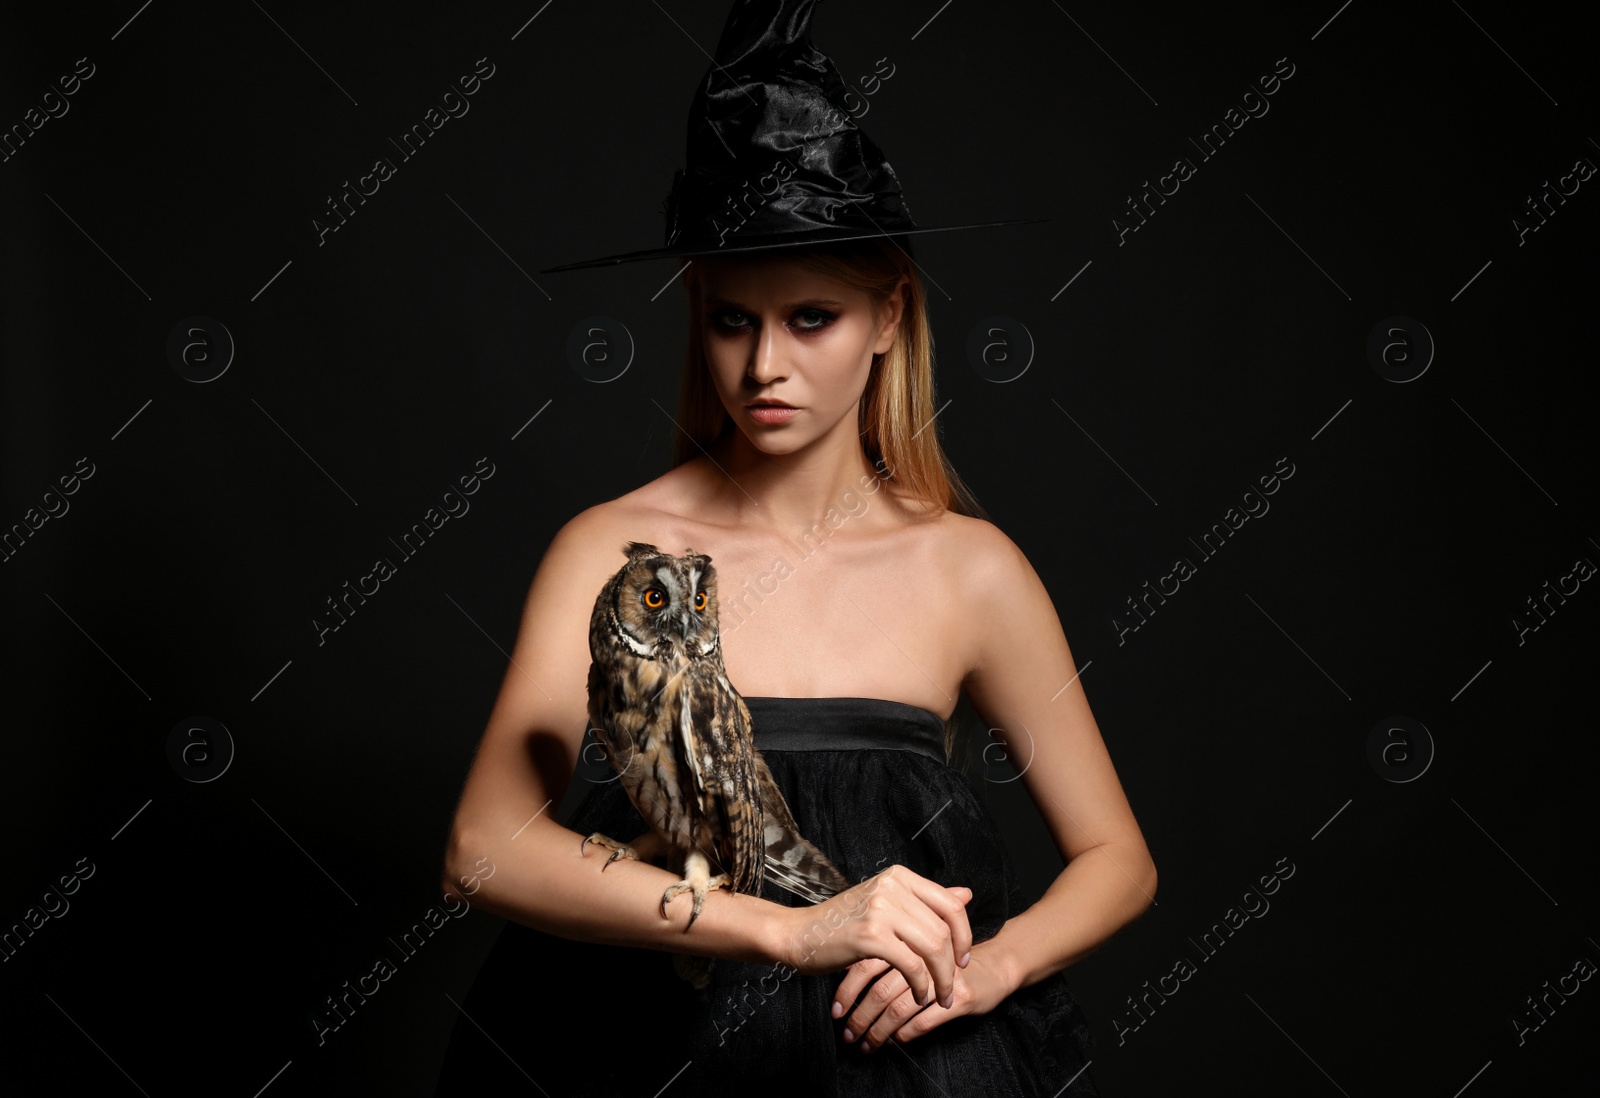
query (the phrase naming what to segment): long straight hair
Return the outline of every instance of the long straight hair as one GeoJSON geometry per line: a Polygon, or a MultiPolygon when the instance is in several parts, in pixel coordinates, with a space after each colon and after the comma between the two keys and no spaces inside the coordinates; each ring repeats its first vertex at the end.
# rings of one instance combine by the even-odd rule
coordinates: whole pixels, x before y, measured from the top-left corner
{"type": "MultiPolygon", "coordinates": [[[[890,481],[906,494],[943,509],[988,520],[988,516],[956,472],[939,442],[935,396],[933,343],[924,290],[913,261],[909,237],[892,236],[782,250],[782,255],[807,269],[869,294],[876,322],[901,276],[908,276],[905,307],[890,350],[876,355],[860,403],[858,428],[865,456],[880,478],[890,481]]],[[[686,281],[689,330],[680,390],[677,434],[672,464],[673,468],[702,454],[733,425],[712,384],[703,344],[704,312],[699,281],[691,275],[686,281]]]]}

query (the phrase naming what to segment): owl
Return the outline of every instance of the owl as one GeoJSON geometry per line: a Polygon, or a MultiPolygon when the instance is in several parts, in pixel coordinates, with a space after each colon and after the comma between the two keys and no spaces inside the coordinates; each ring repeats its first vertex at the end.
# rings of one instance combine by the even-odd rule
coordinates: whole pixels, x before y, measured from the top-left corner
{"type": "MultiPolygon", "coordinates": [[[[706,893],[717,888],[759,896],[765,878],[813,903],[851,887],[849,881],[802,834],[754,743],[750,711],[727,677],[720,647],[716,575],[709,556],[688,549],[683,557],[662,553],[654,545],[630,541],[622,547],[628,561],[603,586],[595,602],[590,624],[589,721],[647,831],[628,844],[595,832],[582,840],[580,854],[590,842],[612,851],[604,866],[622,857],[649,860],[665,852],[670,870],[684,877],[664,890],[660,908],[685,891],[694,895],[688,926],[700,915],[706,893]]],[[[710,960],[673,955],[679,974],[699,988],[709,980],[710,960]]]]}

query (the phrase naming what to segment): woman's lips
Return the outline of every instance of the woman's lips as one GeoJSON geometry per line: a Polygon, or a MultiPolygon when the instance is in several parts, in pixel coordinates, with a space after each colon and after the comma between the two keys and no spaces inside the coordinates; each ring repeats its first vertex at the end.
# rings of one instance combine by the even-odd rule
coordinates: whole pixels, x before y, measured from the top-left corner
{"type": "Polygon", "coordinates": [[[787,406],[767,405],[746,406],[749,413],[756,421],[767,424],[778,424],[786,422],[798,413],[799,409],[787,406]]]}

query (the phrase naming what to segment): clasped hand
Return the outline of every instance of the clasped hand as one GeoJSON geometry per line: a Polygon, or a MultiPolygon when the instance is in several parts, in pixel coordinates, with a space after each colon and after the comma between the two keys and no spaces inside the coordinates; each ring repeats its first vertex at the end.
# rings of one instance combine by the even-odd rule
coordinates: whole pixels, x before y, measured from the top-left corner
{"type": "Polygon", "coordinates": [[[975,948],[965,906],[973,898],[970,888],[941,885],[897,864],[873,877],[813,907],[789,909],[786,963],[801,973],[817,974],[849,969],[835,994],[833,1017],[844,1019],[844,1038],[871,1052],[891,1037],[902,1042],[916,1038],[953,1017],[993,1011],[1014,989],[1010,978],[981,943],[975,948]]]}

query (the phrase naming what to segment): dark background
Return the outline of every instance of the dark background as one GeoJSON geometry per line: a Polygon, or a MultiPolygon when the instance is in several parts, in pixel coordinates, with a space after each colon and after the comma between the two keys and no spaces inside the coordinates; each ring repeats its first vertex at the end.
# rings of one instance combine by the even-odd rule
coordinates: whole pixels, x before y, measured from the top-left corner
{"type": "MultiPolygon", "coordinates": [[[[1592,1052],[1600,985],[1581,982],[1533,1033],[1527,997],[1600,955],[1594,874],[1593,647],[1600,597],[1584,582],[1539,623],[1525,601],[1600,555],[1593,470],[1597,177],[1583,183],[1519,241],[1529,197],[1599,153],[1592,11],[1453,2],[1406,6],[822,4],[813,33],[850,83],[892,62],[860,123],[887,152],[924,224],[1048,215],[1046,224],[919,237],[938,347],[939,423],[954,464],[1045,580],[1161,878],[1157,905],[1069,973],[1098,1038],[1091,1069],[1107,1094],[1596,1094],[1592,1052]],[[996,384],[972,364],[967,340],[991,316],[1036,351],[1024,375],[996,384]],[[1190,546],[1283,458],[1295,471],[1211,561],[1190,546]],[[1209,161],[1191,145],[1283,57],[1295,72],[1209,161]],[[1121,243],[1112,218],[1181,156],[1199,170],[1121,243]],[[1266,873],[1295,871],[1207,962],[1196,944],[1266,873]],[[1126,602],[1183,555],[1198,569],[1136,632],[1126,602]],[[1367,349],[1374,329],[1418,367],[1424,328],[1436,347],[1421,376],[1389,381],[1367,349]],[[1128,1001],[1187,957],[1199,969],[1140,1023],[1128,1001]],[[1411,727],[1409,747],[1369,757],[1391,727],[1411,727]]],[[[428,1094],[457,1008],[503,923],[479,912],[451,920],[322,1046],[306,1018],[438,904],[441,847],[541,553],[562,522],[667,470],[685,322],[670,261],[545,276],[539,267],[655,245],[688,105],[727,12],[723,3],[340,6],[270,1],[210,6],[12,6],[0,19],[0,124],[9,129],[83,56],[95,72],[1,168],[5,530],[71,505],[8,548],[0,573],[6,631],[3,924],[18,924],[77,863],[95,872],[0,968],[8,1076],[73,1094],[428,1094]],[[342,628],[317,641],[323,607],[487,455],[495,474],[342,628]],[[482,57],[496,67],[469,103],[320,245],[313,221],[482,57]],[[614,383],[586,381],[567,358],[568,334],[594,314],[627,327],[636,355],[614,383]],[[222,376],[190,381],[167,343],[199,315],[236,345],[222,376]],[[232,749],[169,762],[170,737],[201,716],[223,724],[232,749]],[[59,494],[81,457],[92,475],[59,494]]],[[[1035,896],[1060,866],[1021,784],[977,738],[968,747],[1035,896]]],[[[592,1050],[541,1049],[537,1034],[497,1034],[552,1096],[592,1050]]],[[[628,1000],[602,1029],[647,1021],[649,1004],[628,1000]]]]}

